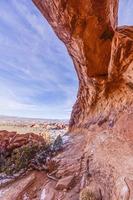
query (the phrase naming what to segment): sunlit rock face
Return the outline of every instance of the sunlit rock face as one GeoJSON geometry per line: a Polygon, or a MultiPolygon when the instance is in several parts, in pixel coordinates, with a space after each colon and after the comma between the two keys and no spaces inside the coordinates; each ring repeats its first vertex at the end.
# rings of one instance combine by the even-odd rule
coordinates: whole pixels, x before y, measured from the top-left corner
{"type": "Polygon", "coordinates": [[[59,38],[64,42],[73,61],[79,80],[79,88],[76,102],[73,108],[70,123],[70,130],[75,131],[81,128],[88,128],[90,125],[98,123],[100,127],[106,121],[110,127],[113,127],[116,121],[123,111],[131,110],[133,99],[133,27],[123,26],[125,27],[117,27],[118,9],[118,0],[51,0],[33,0],[33,1],[47,20],[59,38]]]}

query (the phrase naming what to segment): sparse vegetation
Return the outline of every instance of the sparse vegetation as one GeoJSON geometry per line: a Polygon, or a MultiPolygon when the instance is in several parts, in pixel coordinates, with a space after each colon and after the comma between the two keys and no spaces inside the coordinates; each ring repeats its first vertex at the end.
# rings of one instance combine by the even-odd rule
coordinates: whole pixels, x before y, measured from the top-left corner
{"type": "MultiPolygon", "coordinates": [[[[13,149],[11,152],[1,152],[0,155],[0,173],[4,173],[7,175],[12,175],[19,172],[19,171],[23,169],[34,168],[34,166],[36,166],[35,169],[44,169],[40,166],[42,165],[45,165],[47,160],[47,157],[52,158],[52,156],[56,154],[60,149],[62,145],[62,139],[60,135],[59,137],[57,137],[54,143],[55,144],[48,144],[44,143],[44,145],[42,144],[32,143],[32,142],[22,146],[18,148],[13,149]]],[[[43,168],[45,169],[47,168],[43,168]]]]}
{"type": "Polygon", "coordinates": [[[92,190],[92,192],[89,187],[84,188],[80,193],[80,200],[101,200],[100,196],[99,195],[97,196],[97,194],[95,194],[95,192],[92,190]],[[99,196],[99,197],[98,196],[99,196]]]}

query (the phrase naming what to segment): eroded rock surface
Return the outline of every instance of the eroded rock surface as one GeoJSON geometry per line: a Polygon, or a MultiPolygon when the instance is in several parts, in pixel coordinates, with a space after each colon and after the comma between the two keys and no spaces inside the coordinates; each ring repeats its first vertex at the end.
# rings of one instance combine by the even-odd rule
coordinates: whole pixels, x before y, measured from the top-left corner
{"type": "Polygon", "coordinates": [[[21,134],[17,134],[17,132],[10,132],[5,130],[1,130],[3,131],[0,131],[0,153],[3,152],[3,153],[7,151],[11,151],[24,145],[26,145],[32,143],[39,145],[46,145],[46,142],[42,136],[37,135],[33,133],[21,134]]]}
{"type": "Polygon", "coordinates": [[[35,180],[35,175],[33,174],[30,175],[22,179],[17,181],[14,183],[13,183],[10,185],[0,190],[0,200],[13,200],[11,199],[17,200],[19,196],[21,193],[22,192],[27,188],[30,187],[35,180]]]}

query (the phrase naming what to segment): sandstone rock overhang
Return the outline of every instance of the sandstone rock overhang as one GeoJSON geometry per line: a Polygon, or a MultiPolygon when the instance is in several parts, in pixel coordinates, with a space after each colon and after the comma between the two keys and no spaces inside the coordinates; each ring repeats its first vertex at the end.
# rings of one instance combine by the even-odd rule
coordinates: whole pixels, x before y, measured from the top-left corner
{"type": "Polygon", "coordinates": [[[111,44],[114,33],[117,23],[117,19],[118,1],[110,1],[104,0],[100,1],[88,0],[56,0],[53,1],[49,0],[32,0],[40,10],[45,17],[53,28],[55,32],[58,36],[65,44],[74,62],[79,75],[82,80],[81,74],[85,71],[89,77],[93,76],[106,75],[108,72],[108,67],[110,59],[111,44]]]}
{"type": "Polygon", "coordinates": [[[73,108],[70,123],[70,129],[75,130],[78,128],[86,128],[95,123],[101,124],[108,120],[109,126],[113,126],[114,121],[121,111],[130,107],[133,101],[133,27],[117,27],[118,11],[118,0],[52,0],[32,0],[36,5],[52,27],[56,34],[65,44],[74,64],[79,80],[79,89],[76,102],[73,108]]]}

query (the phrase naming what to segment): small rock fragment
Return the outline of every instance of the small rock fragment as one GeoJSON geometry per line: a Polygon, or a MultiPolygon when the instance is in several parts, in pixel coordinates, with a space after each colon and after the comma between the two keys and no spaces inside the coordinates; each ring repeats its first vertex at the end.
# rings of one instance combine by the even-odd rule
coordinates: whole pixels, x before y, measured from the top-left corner
{"type": "Polygon", "coordinates": [[[56,189],[58,190],[62,190],[67,189],[67,190],[71,188],[73,184],[74,178],[74,176],[67,176],[69,177],[65,177],[59,180],[56,185],[56,189]]]}

